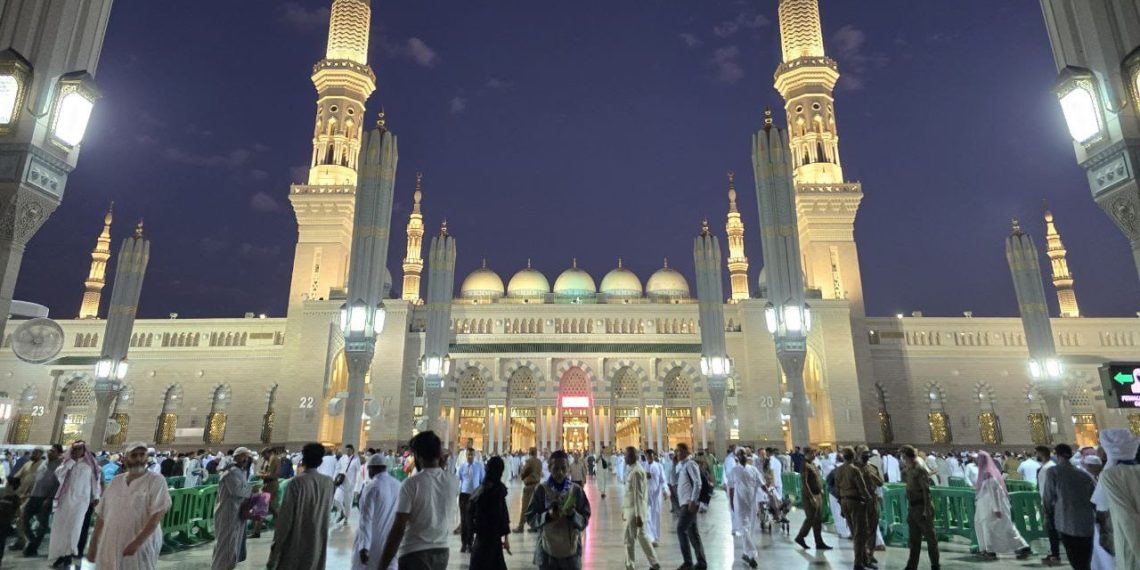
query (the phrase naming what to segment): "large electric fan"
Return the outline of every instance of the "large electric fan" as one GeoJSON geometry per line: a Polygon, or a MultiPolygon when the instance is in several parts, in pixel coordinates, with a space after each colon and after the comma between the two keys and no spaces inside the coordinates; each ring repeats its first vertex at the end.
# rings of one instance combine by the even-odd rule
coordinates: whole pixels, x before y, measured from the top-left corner
{"type": "Polygon", "coordinates": [[[61,327],[53,320],[46,318],[35,318],[24,322],[13,331],[11,339],[11,345],[14,353],[20,360],[34,364],[42,364],[55,358],[62,349],[64,342],[64,333],[61,327]]]}

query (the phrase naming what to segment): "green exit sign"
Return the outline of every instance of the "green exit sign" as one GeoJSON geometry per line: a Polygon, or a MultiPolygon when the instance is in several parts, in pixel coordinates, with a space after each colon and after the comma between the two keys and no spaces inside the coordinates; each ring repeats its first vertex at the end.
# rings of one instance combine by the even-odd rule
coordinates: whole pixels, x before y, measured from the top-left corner
{"type": "Polygon", "coordinates": [[[1107,406],[1111,408],[1121,408],[1140,409],[1140,362],[1110,362],[1098,367],[1107,406]]]}

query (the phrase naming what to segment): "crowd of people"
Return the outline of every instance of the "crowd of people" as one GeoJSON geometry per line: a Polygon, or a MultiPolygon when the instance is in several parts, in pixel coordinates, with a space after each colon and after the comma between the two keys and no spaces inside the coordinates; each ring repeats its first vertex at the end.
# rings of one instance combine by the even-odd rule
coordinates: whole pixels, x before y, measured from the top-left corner
{"type": "Polygon", "coordinates": [[[917,568],[924,543],[932,568],[939,568],[940,552],[934,525],[933,488],[943,486],[974,487],[978,558],[988,561],[1009,553],[1022,560],[1031,556],[1031,547],[1019,531],[1010,499],[1009,481],[1026,481],[1037,491],[1050,547],[1041,563],[1083,569],[1140,568],[1140,468],[1136,463],[1140,440],[1124,429],[1102,430],[1099,446],[1076,449],[1063,443],[1022,454],[975,451],[925,453],[909,445],[881,452],[862,445],[835,450],[729,447],[722,460],[708,449],[693,453],[684,442],[662,453],[630,447],[603,453],[528,450],[486,457],[470,441],[451,454],[433,431],[421,432],[399,451],[308,444],[295,453],[276,446],[256,452],[243,447],[221,452],[160,453],[141,442],[129,443],[117,454],[93,451],[83,442],[3,453],[0,463],[5,484],[0,500],[0,560],[7,549],[36,558],[47,536],[47,558],[54,568],[71,567],[84,556],[102,568],[155,568],[162,545],[161,521],[172,503],[169,487],[174,477],[184,487],[217,483],[212,568],[230,570],[247,558],[247,540],[260,538],[263,519],[273,516],[274,528],[267,569],[324,569],[330,529],[346,526],[354,508],[360,511],[351,549],[353,569],[444,569],[451,556],[451,535],[459,535],[460,554],[470,556],[470,567],[491,570],[505,568],[513,534],[533,533],[533,565],[541,569],[581,569],[584,537],[592,512],[585,486],[594,484],[600,500],[620,488],[626,568],[637,568],[637,550],[651,569],[660,569],[661,516],[668,505],[684,570],[709,567],[697,520],[708,509],[718,477],[726,491],[732,535],[741,545],[741,562],[758,568],[757,532],[781,527],[790,535],[788,516],[795,494],[805,517],[793,540],[802,550],[830,551],[822,531],[826,499],[838,538],[852,540],[856,569],[878,569],[876,553],[885,549],[879,523],[883,492],[890,482],[905,486],[910,549],[906,569],[917,568]],[[521,509],[513,518],[507,507],[508,485],[521,485],[521,509]],[[800,489],[784,490],[783,472],[798,472],[800,489]]]}

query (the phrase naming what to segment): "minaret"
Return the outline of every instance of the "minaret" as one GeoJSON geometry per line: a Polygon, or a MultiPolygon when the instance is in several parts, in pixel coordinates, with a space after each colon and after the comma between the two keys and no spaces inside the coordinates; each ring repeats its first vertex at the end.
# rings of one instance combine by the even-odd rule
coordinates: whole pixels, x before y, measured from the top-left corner
{"type": "Polygon", "coordinates": [[[292,185],[289,197],[294,209],[298,225],[298,237],[289,300],[290,307],[308,299],[328,299],[331,291],[345,288],[354,216],[354,197],[357,180],[357,166],[363,130],[365,103],[375,88],[375,75],[367,62],[370,15],[370,0],[332,0],[326,57],[314,66],[311,78],[318,94],[311,160],[307,183],[292,185]]]}
{"type": "Polygon", "coordinates": [[[729,253],[727,264],[730,276],[731,294],[730,303],[749,298],[749,289],[747,273],[749,265],[745,255],[744,236],[744,226],[736,202],[736,192],[734,184],[734,172],[727,172],[728,180],[728,188],[729,208],[726,225],[727,242],[729,253]]]}
{"type": "Polygon", "coordinates": [[[1066,251],[1054,223],[1054,216],[1047,208],[1044,215],[1046,226],[1047,255],[1051,261],[1052,273],[1052,281],[1057,294],[1061,317],[1080,317],[1079,309],[1073,286],[1074,280],[1067,266],[1066,251]]]}
{"type": "Polygon", "coordinates": [[[783,60],[775,72],[775,86],[784,99],[796,192],[800,239],[808,288],[819,289],[824,299],[849,299],[853,318],[865,315],[857,250],[853,234],[855,218],[863,196],[860,183],[845,182],[840,161],[833,92],[839,77],[837,63],[825,55],[818,0],[780,0],[778,9],[783,60]]]}
{"type": "Polygon", "coordinates": [[[417,172],[413,209],[410,215],[406,230],[407,236],[407,254],[403,262],[404,277],[403,282],[402,298],[417,305],[423,302],[420,296],[420,284],[423,265],[422,252],[422,240],[424,233],[423,217],[421,211],[422,189],[423,172],[417,172]]]}
{"type": "Polygon", "coordinates": [[[112,221],[113,201],[104,217],[104,226],[91,255],[92,261],[88,277],[85,283],[85,290],[78,318],[83,319],[93,319],[98,318],[101,296],[101,292],[105,285],[105,276],[108,262],[110,258],[110,248],[111,242],[110,233],[112,221]]]}

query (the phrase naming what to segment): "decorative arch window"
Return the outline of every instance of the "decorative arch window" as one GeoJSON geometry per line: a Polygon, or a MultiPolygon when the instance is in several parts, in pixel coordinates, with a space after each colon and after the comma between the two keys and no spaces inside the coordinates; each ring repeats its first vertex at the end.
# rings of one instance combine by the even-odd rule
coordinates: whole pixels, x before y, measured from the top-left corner
{"type": "Polygon", "coordinates": [[[621,368],[614,374],[613,385],[614,397],[620,399],[636,399],[641,397],[641,387],[636,373],[630,367],[626,366],[621,368]]]}
{"type": "Polygon", "coordinates": [[[214,444],[223,443],[225,434],[227,421],[227,415],[226,411],[232,398],[232,393],[230,385],[227,384],[216,387],[213,393],[210,412],[207,416],[206,428],[204,434],[204,443],[214,444]]]}
{"type": "Polygon", "coordinates": [[[944,405],[945,397],[942,389],[936,382],[927,384],[927,395],[931,409],[928,415],[928,423],[930,430],[931,442],[938,444],[948,444],[952,442],[952,426],[948,415],[945,411],[944,405]]]}
{"type": "Polygon", "coordinates": [[[881,438],[884,443],[893,443],[894,438],[892,418],[888,410],[887,403],[889,398],[885,389],[880,383],[876,382],[873,388],[873,396],[878,408],[878,414],[881,438]]]}
{"type": "Polygon", "coordinates": [[[668,400],[691,400],[692,396],[692,381],[683,375],[683,371],[680,367],[676,367],[667,374],[664,380],[664,397],[668,400]]]}
{"type": "Polygon", "coordinates": [[[485,381],[480,371],[477,368],[471,367],[465,370],[460,376],[458,382],[460,397],[465,400],[470,400],[485,399],[487,390],[485,381]]]}
{"type": "Polygon", "coordinates": [[[567,370],[563,375],[560,381],[559,391],[561,395],[584,395],[588,396],[590,392],[588,376],[582,368],[575,366],[567,370]]]}
{"type": "Polygon", "coordinates": [[[508,380],[509,392],[510,399],[532,399],[536,397],[537,388],[534,373],[529,367],[520,367],[513,372],[508,380]]]}
{"type": "Polygon", "coordinates": [[[157,422],[156,430],[154,439],[156,444],[168,444],[174,442],[175,430],[177,423],[177,415],[176,410],[181,406],[183,393],[181,385],[175,384],[167,389],[164,395],[163,404],[157,422]]]}
{"type": "Polygon", "coordinates": [[[1001,444],[1003,439],[1001,430],[1000,419],[996,413],[994,389],[988,384],[984,382],[980,382],[975,385],[976,398],[980,408],[978,419],[981,438],[983,443],[991,445],[1001,444]]]}
{"type": "Polygon", "coordinates": [[[262,428],[260,436],[260,441],[264,444],[272,443],[272,435],[275,422],[277,397],[279,386],[278,384],[273,384],[268,389],[266,395],[267,403],[266,412],[263,417],[262,428]]]}

